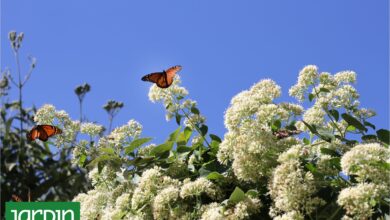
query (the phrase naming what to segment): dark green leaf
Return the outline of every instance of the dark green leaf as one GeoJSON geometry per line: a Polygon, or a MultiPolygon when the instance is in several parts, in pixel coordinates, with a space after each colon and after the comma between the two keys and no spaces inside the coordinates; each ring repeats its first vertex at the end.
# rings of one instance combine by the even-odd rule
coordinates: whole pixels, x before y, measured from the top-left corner
{"type": "Polygon", "coordinates": [[[307,138],[303,138],[303,142],[305,145],[309,145],[310,143],[310,142],[307,138]]]}
{"type": "Polygon", "coordinates": [[[315,174],[317,172],[317,168],[311,163],[307,163],[305,166],[311,173],[315,174]]]}
{"type": "Polygon", "coordinates": [[[254,198],[258,198],[259,196],[259,192],[257,190],[251,189],[252,190],[248,190],[246,193],[247,196],[254,198]]]}
{"type": "Polygon", "coordinates": [[[307,128],[308,126],[308,128],[313,134],[317,134],[318,133],[314,125],[312,126],[307,123],[306,122],[302,120],[302,121],[305,125],[307,128]]]}
{"type": "Polygon", "coordinates": [[[245,193],[238,187],[236,187],[234,191],[232,193],[229,198],[229,202],[233,204],[235,204],[239,203],[239,202],[244,200],[246,197],[245,193]]]}
{"type": "Polygon", "coordinates": [[[315,97],[315,95],[313,94],[309,94],[308,99],[309,97],[309,101],[312,101],[315,97]]]}
{"type": "Polygon", "coordinates": [[[337,110],[333,109],[332,109],[330,110],[329,111],[329,112],[336,121],[340,120],[339,119],[339,112],[337,110]]]}
{"type": "Polygon", "coordinates": [[[373,141],[377,140],[377,136],[375,135],[365,135],[360,138],[364,141],[373,141]]]}
{"type": "Polygon", "coordinates": [[[179,126],[181,123],[181,121],[182,115],[181,115],[177,113],[175,116],[176,122],[179,126]]]}
{"type": "Polygon", "coordinates": [[[194,114],[195,114],[199,115],[200,113],[199,109],[194,106],[191,108],[191,112],[194,114]]]}
{"type": "Polygon", "coordinates": [[[153,148],[150,154],[153,155],[160,155],[171,150],[173,146],[174,142],[170,141],[169,141],[165,143],[164,143],[153,148]]]}
{"type": "Polygon", "coordinates": [[[166,141],[175,142],[176,142],[177,139],[181,129],[180,125],[175,131],[170,134],[168,140],[166,141]]]}
{"type": "Polygon", "coordinates": [[[367,128],[358,120],[354,117],[346,113],[344,113],[343,112],[342,117],[349,125],[352,125],[358,129],[362,131],[367,131],[367,128]]]}
{"type": "Polygon", "coordinates": [[[271,126],[273,131],[276,131],[280,129],[281,127],[281,121],[279,120],[275,120],[272,125],[273,126],[271,126]]]}
{"type": "Polygon", "coordinates": [[[328,93],[331,92],[327,89],[325,88],[320,88],[320,92],[328,93]]]}
{"type": "Polygon", "coordinates": [[[203,125],[200,127],[201,135],[204,136],[206,135],[208,131],[208,127],[206,125],[203,125]]]}
{"type": "Polygon", "coordinates": [[[379,139],[381,141],[387,144],[389,144],[390,142],[390,137],[389,130],[383,129],[379,129],[381,130],[377,130],[376,132],[379,139]]]}
{"type": "Polygon", "coordinates": [[[211,139],[212,140],[216,141],[220,143],[223,141],[216,135],[212,134],[209,135],[211,139]]]}
{"type": "Polygon", "coordinates": [[[366,121],[365,120],[364,125],[370,127],[375,130],[376,129],[375,125],[374,125],[371,123],[366,121]]]}
{"type": "Polygon", "coordinates": [[[321,148],[320,150],[322,154],[324,154],[332,156],[340,156],[336,151],[328,148],[321,148]]]}
{"type": "Polygon", "coordinates": [[[136,139],[131,142],[126,148],[125,146],[125,154],[128,154],[134,151],[135,149],[148,142],[153,139],[151,138],[138,138],[140,139],[136,139]]]}

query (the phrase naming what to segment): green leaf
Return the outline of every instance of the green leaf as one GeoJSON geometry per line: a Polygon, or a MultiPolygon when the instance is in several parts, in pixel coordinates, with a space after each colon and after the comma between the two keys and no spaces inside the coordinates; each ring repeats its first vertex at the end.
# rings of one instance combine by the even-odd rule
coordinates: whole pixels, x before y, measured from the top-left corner
{"type": "Polygon", "coordinates": [[[342,117],[349,125],[352,125],[358,129],[362,131],[367,131],[367,128],[358,120],[354,117],[348,114],[344,113],[343,112],[342,117]]]}
{"type": "Polygon", "coordinates": [[[176,122],[180,127],[181,121],[182,115],[181,115],[177,113],[175,116],[176,122]]]}
{"type": "Polygon", "coordinates": [[[272,125],[273,126],[271,126],[273,131],[276,131],[280,129],[281,127],[281,121],[279,120],[275,120],[272,125]]]}
{"type": "Polygon", "coordinates": [[[218,153],[220,143],[214,140],[212,140],[210,144],[212,154],[215,155],[218,153]]]}
{"type": "Polygon", "coordinates": [[[201,135],[204,136],[206,135],[208,131],[208,127],[206,125],[203,125],[200,127],[201,135]]]}
{"type": "Polygon", "coordinates": [[[174,142],[170,141],[167,142],[157,146],[152,149],[150,154],[153,155],[160,155],[171,150],[174,144],[174,142]]]}
{"type": "Polygon", "coordinates": [[[307,123],[306,122],[302,120],[302,121],[305,125],[307,128],[308,126],[308,128],[313,134],[317,134],[318,133],[314,125],[312,126],[307,123]]]}
{"type": "Polygon", "coordinates": [[[210,180],[216,180],[224,178],[225,177],[221,174],[217,172],[212,172],[208,174],[206,178],[210,180]]]}
{"type": "Polygon", "coordinates": [[[333,157],[335,158],[331,158],[329,161],[332,166],[333,164],[333,167],[339,169],[337,170],[341,170],[340,157],[333,157]]]}
{"type": "Polygon", "coordinates": [[[377,130],[376,132],[379,139],[381,141],[387,144],[389,144],[390,142],[390,135],[389,130],[383,129],[379,129],[381,130],[377,130]]]}
{"type": "Polygon", "coordinates": [[[325,88],[320,88],[320,92],[328,93],[331,92],[327,89],[325,88]]]}
{"type": "Polygon", "coordinates": [[[246,197],[245,193],[238,187],[236,187],[234,191],[232,193],[229,198],[229,202],[233,204],[235,204],[239,203],[239,202],[244,200],[246,197]]]}
{"type": "Polygon", "coordinates": [[[315,97],[315,95],[313,94],[309,94],[309,96],[308,96],[310,103],[315,97]]]}
{"type": "Polygon", "coordinates": [[[259,196],[259,192],[257,190],[251,189],[252,190],[248,190],[246,193],[247,196],[254,198],[258,198],[259,196]]]}
{"type": "Polygon", "coordinates": [[[104,155],[101,155],[90,162],[89,165],[92,166],[97,164],[101,162],[110,161],[112,161],[116,163],[120,163],[120,158],[116,155],[102,154],[104,155]]]}
{"type": "Polygon", "coordinates": [[[138,138],[140,139],[136,139],[131,142],[126,148],[125,146],[125,154],[128,154],[134,151],[135,149],[148,142],[153,139],[151,138],[138,138]]]}
{"type": "Polygon", "coordinates": [[[376,129],[375,125],[372,124],[372,123],[365,121],[364,120],[364,125],[368,127],[370,127],[375,130],[376,129]]]}
{"type": "Polygon", "coordinates": [[[309,139],[305,138],[303,138],[303,142],[305,145],[309,145],[310,143],[309,139]]]}
{"type": "Polygon", "coordinates": [[[191,112],[194,114],[195,114],[199,115],[200,113],[199,109],[194,106],[191,108],[191,112]]]}
{"type": "Polygon", "coordinates": [[[352,125],[348,125],[347,130],[348,131],[356,131],[356,128],[352,125]]]}
{"type": "Polygon", "coordinates": [[[327,148],[321,148],[320,150],[322,154],[324,154],[332,156],[336,156],[336,157],[340,155],[334,150],[327,148]]]}
{"type": "Polygon", "coordinates": [[[80,157],[78,163],[79,165],[84,167],[84,164],[87,158],[88,157],[84,154],[80,155],[80,157]]]}
{"type": "Polygon", "coordinates": [[[181,145],[186,145],[188,141],[192,134],[192,132],[191,128],[187,127],[186,127],[183,132],[180,133],[178,138],[177,143],[181,145]]]}
{"type": "Polygon", "coordinates": [[[307,163],[305,166],[310,172],[314,174],[315,173],[317,172],[317,168],[311,163],[307,163]]]}
{"type": "Polygon", "coordinates": [[[377,136],[375,135],[365,135],[360,138],[364,141],[373,141],[377,140],[377,136]]]}
{"type": "Polygon", "coordinates": [[[211,140],[213,140],[220,143],[223,141],[216,135],[212,134],[208,135],[210,136],[211,140]]]}
{"type": "Polygon", "coordinates": [[[181,129],[181,126],[179,126],[175,131],[170,134],[168,140],[166,141],[170,142],[168,141],[172,142],[176,142],[177,139],[181,129]]]}
{"type": "Polygon", "coordinates": [[[329,142],[335,138],[334,134],[331,132],[327,130],[323,129],[319,129],[317,130],[318,132],[318,136],[319,134],[320,138],[328,142],[329,142]]]}
{"type": "Polygon", "coordinates": [[[336,121],[340,120],[339,119],[339,112],[337,110],[333,109],[332,109],[330,110],[329,111],[329,112],[336,121]]]}
{"type": "Polygon", "coordinates": [[[98,149],[100,150],[99,151],[107,154],[114,155],[115,153],[114,149],[113,148],[103,147],[98,149]]]}

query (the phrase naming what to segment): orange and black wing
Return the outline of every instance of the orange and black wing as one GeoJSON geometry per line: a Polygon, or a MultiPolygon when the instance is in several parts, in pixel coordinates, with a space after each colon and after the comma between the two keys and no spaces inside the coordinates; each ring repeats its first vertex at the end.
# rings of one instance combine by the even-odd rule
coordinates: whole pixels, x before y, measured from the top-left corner
{"type": "Polygon", "coordinates": [[[174,77],[177,72],[181,70],[182,67],[178,65],[179,66],[174,66],[162,72],[157,72],[146,75],[142,77],[142,80],[151,82],[156,83],[157,86],[161,88],[167,88],[172,84],[174,77]]]}
{"type": "Polygon", "coordinates": [[[164,72],[154,72],[156,73],[151,73],[142,77],[142,78],[143,81],[147,81],[152,82],[157,84],[157,86],[165,88],[167,83],[166,82],[166,73],[164,72]]]}
{"type": "Polygon", "coordinates": [[[169,87],[172,83],[175,76],[177,72],[178,72],[183,68],[179,65],[175,66],[174,66],[170,68],[165,71],[166,73],[166,80],[169,87]]]}
{"type": "Polygon", "coordinates": [[[27,139],[30,141],[32,141],[38,138],[39,139],[43,141],[47,141],[49,137],[50,137],[57,134],[61,134],[62,132],[63,131],[55,126],[49,125],[36,125],[27,135],[27,139]]]}
{"type": "Polygon", "coordinates": [[[15,202],[23,202],[23,200],[18,196],[14,194],[13,193],[12,198],[15,202]]]}
{"type": "Polygon", "coordinates": [[[40,136],[38,126],[36,126],[32,128],[28,134],[27,132],[27,140],[29,141],[33,141],[38,138],[39,138],[39,134],[40,136]]]}

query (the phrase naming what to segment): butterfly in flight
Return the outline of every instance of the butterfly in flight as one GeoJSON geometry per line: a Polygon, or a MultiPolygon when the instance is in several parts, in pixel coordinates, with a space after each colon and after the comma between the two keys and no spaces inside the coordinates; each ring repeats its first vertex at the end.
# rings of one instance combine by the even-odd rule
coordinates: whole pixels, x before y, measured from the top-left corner
{"type": "Polygon", "coordinates": [[[161,72],[156,72],[148,74],[142,77],[142,81],[147,81],[151,82],[156,83],[157,86],[161,88],[168,88],[172,83],[175,75],[178,72],[183,68],[179,65],[178,65],[168,68],[168,69],[161,72]]]}
{"type": "Polygon", "coordinates": [[[283,130],[279,130],[272,133],[279,139],[281,139],[289,137],[293,135],[296,135],[301,133],[303,131],[297,130],[291,130],[281,129],[283,130]]]}
{"type": "Polygon", "coordinates": [[[63,131],[55,126],[49,125],[38,125],[34,127],[33,127],[29,133],[27,133],[27,137],[28,141],[34,141],[35,139],[39,139],[42,141],[47,141],[49,137],[50,137],[57,134],[61,134],[62,132],[63,131]]]}

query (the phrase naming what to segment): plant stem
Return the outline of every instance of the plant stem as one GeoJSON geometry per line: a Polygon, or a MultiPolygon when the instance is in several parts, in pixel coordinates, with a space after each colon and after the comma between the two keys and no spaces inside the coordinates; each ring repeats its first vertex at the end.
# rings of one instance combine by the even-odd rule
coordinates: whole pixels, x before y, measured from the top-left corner
{"type": "Polygon", "coordinates": [[[83,119],[82,112],[82,101],[83,100],[79,99],[79,104],[80,118],[80,123],[81,123],[83,119]]]}
{"type": "Polygon", "coordinates": [[[23,129],[23,115],[22,98],[22,90],[23,86],[21,78],[21,69],[20,64],[18,51],[15,48],[14,50],[14,54],[16,62],[17,69],[18,75],[18,80],[19,98],[19,105],[20,123],[20,129],[19,133],[20,137],[20,146],[22,149],[23,141],[22,135],[23,129]]]}
{"type": "Polygon", "coordinates": [[[209,143],[206,138],[202,135],[202,132],[201,132],[199,127],[193,123],[189,117],[189,115],[182,109],[181,109],[183,113],[190,123],[194,126],[197,131],[201,136],[211,150],[211,147],[209,143]]]}

